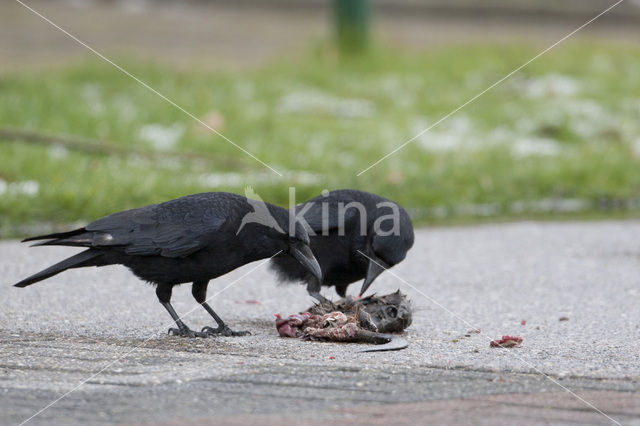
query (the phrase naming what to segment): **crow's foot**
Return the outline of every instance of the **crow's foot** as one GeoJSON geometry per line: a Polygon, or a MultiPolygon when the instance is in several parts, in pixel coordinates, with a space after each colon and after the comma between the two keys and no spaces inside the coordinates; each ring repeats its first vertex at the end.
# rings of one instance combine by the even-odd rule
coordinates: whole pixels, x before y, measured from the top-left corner
{"type": "Polygon", "coordinates": [[[203,327],[202,332],[211,336],[221,335],[224,336],[243,336],[252,334],[248,331],[235,331],[230,328],[226,325],[215,328],[209,327],[203,327]]]}
{"type": "Polygon", "coordinates": [[[198,337],[206,338],[210,336],[210,334],[202,332],[193,331],[187,327],[183,328],[171,328],[168,330],[168,334],[177,336],[193,338],[198,337]]]}

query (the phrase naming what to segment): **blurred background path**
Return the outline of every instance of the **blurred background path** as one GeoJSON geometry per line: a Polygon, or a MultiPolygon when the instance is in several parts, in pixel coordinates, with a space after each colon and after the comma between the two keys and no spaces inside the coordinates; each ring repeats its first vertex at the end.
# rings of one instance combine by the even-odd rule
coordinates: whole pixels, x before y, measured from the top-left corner
{"type": "MultiPolygon", "coordinates": [[[[25,2],[102,53],[122,53],[184,65],[199,64],[205,66],[255,66],[275,57],[308,47],[309,42],[327,37],[331,34],[330,1],[305,1],[252,0],[248,1],[198,1],[176,2],[141,0],[119,1],[85,1],[81,0],[49,1],[38,0],[25,2]]],[[[382,42],[398,46],[425,48],[443,44],[485,41],[529,41],[550,45],[615,2],[604,0],[538,1],[520,0],[516,1],[502,0],[482,1],[462,0],[448,1],[382,0],[373,2],[376,34],[382,42]]],[[[0,71],[42,65],[61,64],[90,54],[73,41],[12,0],[0,0],[0,71]]],[[[578,38],[594,38],[636,44],[640,42],[634,30],[640,20],[640,2],[628,0],[579,34],[578,38]]]]}

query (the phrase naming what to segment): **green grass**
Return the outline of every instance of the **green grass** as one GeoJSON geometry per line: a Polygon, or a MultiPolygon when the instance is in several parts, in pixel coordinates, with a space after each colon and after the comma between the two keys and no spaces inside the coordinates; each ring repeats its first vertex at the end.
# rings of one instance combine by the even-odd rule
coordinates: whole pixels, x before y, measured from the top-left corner
{"type": "Polygon", "coordinates": [[[0,141],[0,236],[17,236],[34,224],[62,224],[93,219],[111,212],[201,191],[222,190],[242,193],[245,185],[251,185],[265,200],[284,205],[288,202],[288,186],[296,186],[298,202],[316,195],[324,188],[353,187],[385,195],[412,209],[417,222],[447,222],[494,218],[556,217],[549,200],[578,200],[579,208],[568,208],[570,217],[638,209],[640,191],[640,48],[573,43],[558,47],[358,178],[359,172],[535,55],[538,49],[520,43],[447,48],[426,52],[402,51],[380,48],[358,59],[342,60],[330,49],[319,45],[302,57],[283,59],[255,70],[179,70],[163,65],[119,60],[125,68],[200,118],[214,110],[224,117],[223,134],[284,174],[282,179],[221,138],[203,130],[192,119],[111,66],[96,59],[59,69],[0,76],[0,126],[107,141],[136,149],[157,150],[144,136],[143,126],[154,125],[174,129],[178,135],[172,150],[202,153],[219,161],[157,161],[137,156],[109,156],[10,141],[0,141]],[[23,194],[25,180],[38,182],[38,195],[23,194]]]}

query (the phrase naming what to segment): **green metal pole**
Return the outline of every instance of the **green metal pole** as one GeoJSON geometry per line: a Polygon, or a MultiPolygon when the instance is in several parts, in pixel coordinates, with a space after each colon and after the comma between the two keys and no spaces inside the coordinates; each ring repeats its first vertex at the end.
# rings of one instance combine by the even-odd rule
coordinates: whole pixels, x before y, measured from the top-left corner
{"type": "Polygon", "coordinates": [[[334,16],[335,27],[337,43],[340,50],[345,53],[358,53],[364,51],[368,44],[369,39],[371,8],[371,4],[370,0],[333,0],[334,16]]]}

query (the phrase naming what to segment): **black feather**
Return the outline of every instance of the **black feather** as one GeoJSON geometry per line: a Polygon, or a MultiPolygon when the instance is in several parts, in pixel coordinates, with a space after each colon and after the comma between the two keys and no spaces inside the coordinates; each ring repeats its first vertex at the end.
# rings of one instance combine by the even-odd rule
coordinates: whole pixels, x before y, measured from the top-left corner
{"type": "MultiPolygon", "coordinates": [[[[335,190],[295,206],[296,213],[305,212],[302,216],[316,236],[310,235],[311,248],[322,269],[323,277],[323,286],[335,286],[336,291],[341,297],[345,296],[348,285],[365,278],[369,261],[361,252],[380,260],[390,267],[402,261],[414,243],[414,233],[411,220],[406,210],[396,203],[375,194],[356,190],[335,190]],[[380,236],[375,234],[374,224],[376,220],[390,213],[391,208],[378,205],[381,203],[392,203],[397,207],[399,214],[399,235],[380,236]],[[349,204],[354,202],[363,207],[364,215],[354,207],[348,208],[349,204]],[[340,219],[341,208],[344,213],[340,219]],[[377,252],[372,251],[374,244],[377,252]]],[[[314,277],[297,263],[286,257],[277,257],[270,262],[272,267],[283,281],[300,282],[313,285],[314,277]]]]}
{"type": "Polygon", "coordinates": [[[55,275],[68,269],[88,266],[88,262],[101,255],[101,252],[95,250],[89,249],[68,258],[41,271],[15,284],[16,287],[25,287],[55,275]]]}
{"type": "Polygon", "coordinates": [[[195,194],[162,203],[115,213],[95,221],[84,227],[69,232],[52,234],[29,238],[23,241],[46,240],[35,245],[81,246],[89,249],[64,260],[17,283],[17,287],[24,287],[52,276],[70,268],[119,264],[126,266],[139,278],[157,285],[156,295],[175,321],[180,335],[188,336],[207,335],[190,331],[179,318],[170,303],[172,286],[192,281],[192,293],[197,302],[203,305],[219,325],[215,332],[232,333],[228,328],[206,303],[206,290],[209,281],[247,263],[279,254],[284,257],[296,256],[311,270],[319,276],[319,269],[315,260],[300,254],[302,249],[308,250],[309,237],[302,226],[296,226],[296,235],[290,236],[282,231],[289,228],[289,210],[266,203],[259,208],[273,219],[268,224],[242,220],[255,210],[255,202],[250,203],[246,197],[229,193],[220,192],[195,194]]]}
{"type": "Polygon", "coordinates": [[[57,233],[26,238],[20,242],[26,242],[38,240],[49,239],[54,239],[70,237],[85,232],[85,228],[80,228],[75,230],[67,232],[57,233]]]}
{"type": "MultiPolygon", "coordinates": [[[[103,264],[122,264],[128,267],[139,277],[149,282],[174,284],[214,278],[252,261],[271,256],[280,250],[285,250],[288,236],[256,224],[248,225],[236,236],[241,219],[253,209],[243,196],[221,192],[195,194],[166,202],[120,212],[101,218],[77,230],[30,238],[26,240],[50,239],[37,245],[79,246],[101,250],[103,264]]],[[[288,229],[288,210],[268,204],[269,210],[284,229],[288,229]]]]}

